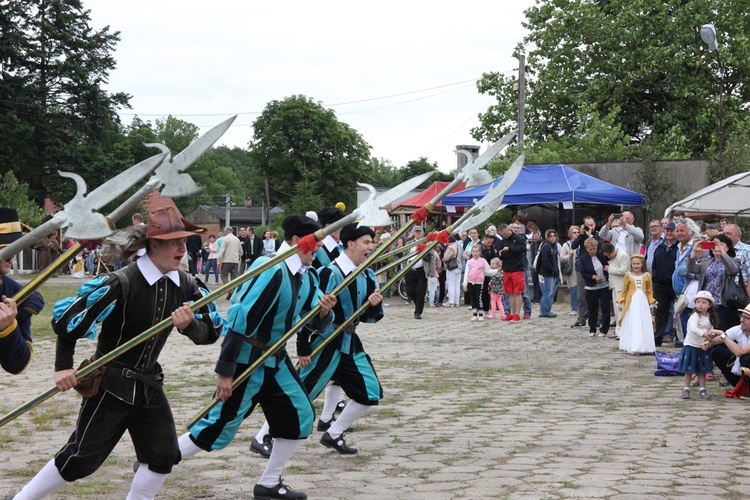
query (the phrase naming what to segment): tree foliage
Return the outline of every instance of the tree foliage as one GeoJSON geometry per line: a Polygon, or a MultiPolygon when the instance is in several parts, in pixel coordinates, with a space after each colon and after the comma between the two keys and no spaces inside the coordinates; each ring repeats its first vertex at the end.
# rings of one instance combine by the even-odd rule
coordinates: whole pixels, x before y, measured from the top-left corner
{"type": "Polygon", "coordinates": [[[0,206],[7,207],[12,207],[16,209],[18,213],[20,221],[32,227],[38,226],[46,214],[34,201],[29,198],[28,185],[18,181],[12,171],[6,171],[0,178],[0,206]]]}
{"type": "MultiPolygon", "coordinates": [[[[717,4],[700,0],[666,0],[662,2],[643,0],[541,0],[527,10],[525,26],[530,32],[516,51],[527,53],[529,71],[526,116],[526,129],[528,142],[558,142],[564,137],[593,139],[585,125],[586,116],[610,117],[635,144],[647,140],[666,157],[711,155],[716,150],[719,96],[718,59],[701,40],[698,30],[703,23],[714,22],[718,32],[720,55],[727,73],[724,82],[724,131],[730,131],[743,124],[740,119],[750,99],[750,39],[745,35],[750,29],[745,3],[721,2],[717,4]]],[[[497,102],[480,117],[481,125],[472,132],[476,139],[493,140],[515,126],[517,100],[512,89],[515,78],[487,72],[478,84],[480,92],[496,96],[497,102]]]]}
{"type": "Polygon", "coordinates": [[[108,27],[98,31],[91,29],[89,11],[83,8],[80,0],[27,0],[22,2],[4,1],[0,3],[0,138],[0,163],[12,169],[20,181],[28,183],[30,195],[40,203],[46,196],[58,201],[67,201],[72,195],[74,186],[57,175],[58,170],[75,172],[81,175],[90,186],[97,186],[125,167],[129,159],[122,156],[122,136],[116,109],[128,106],[129,96],[123,93],[109,94],[103,88],[115,63],[112,53],[120,35],[110,32],[108,27]]]}
{"type": "Polygon", "coordinates": [[[249,145],[256,190],[262,193],[262,182],[268,178],[271,206],[282,205],[289,211],[302,212],[343,201],[348,206],[355,206],[357,181],[366,178],[370,147],[358,133],[346,124],[337,120],[334,112],[304,96],[296,95],[280,101],[271,101],[254,123],[254,135],[249,145]]]}

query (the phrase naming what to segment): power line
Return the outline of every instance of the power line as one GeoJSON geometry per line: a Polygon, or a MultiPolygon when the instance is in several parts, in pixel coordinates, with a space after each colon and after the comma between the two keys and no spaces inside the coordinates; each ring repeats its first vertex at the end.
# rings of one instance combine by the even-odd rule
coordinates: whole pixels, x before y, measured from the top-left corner
{"type": "MultiPolygon", "coordinates": [[[[478,80],[475,78],[448,84],[417,90],[377,97],[368,98],[338,103],[322,104],[329,107],[368,102],[378,100],[388,99],[401,96],[425,92],[442,88],[465,84],[469,82],[474,83],[478,80]]],[[[249,111],[245,112],[209,113],[120,113],[121,115],[130,116],[157,116],[159,117],[168,115],[186,117],[205,117],[216,116],[239,115],[259,115],[263,111],[249,111]]],[[[414,100],[402,101],[402,103],[412,102],[414,100]]],[[[465,88],[469,85],[462,87],[460,88],[465,88]]],[[[375,110],[380,108],[371,108],[375,110]]],[[[432,95],[440,95],[441,93],[432,95]]]]}

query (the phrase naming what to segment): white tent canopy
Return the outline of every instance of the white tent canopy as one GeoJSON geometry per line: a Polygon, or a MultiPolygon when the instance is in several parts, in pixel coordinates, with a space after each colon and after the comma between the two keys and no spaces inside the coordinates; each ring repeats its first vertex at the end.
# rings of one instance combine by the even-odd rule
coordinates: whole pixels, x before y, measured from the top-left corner
{"type": "Polygon", "coordinates": [[[675,203],[666,209],[665,217],[675,210],[697,213],[708,213],[731,216],[750,217],[750,172],[745,172],[730,177],[706,187],[675,203]]]}

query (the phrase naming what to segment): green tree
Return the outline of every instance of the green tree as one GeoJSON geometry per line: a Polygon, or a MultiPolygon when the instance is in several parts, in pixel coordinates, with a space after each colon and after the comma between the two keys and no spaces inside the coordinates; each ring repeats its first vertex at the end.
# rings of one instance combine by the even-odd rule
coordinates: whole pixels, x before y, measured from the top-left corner
{"type": "Polygon", "coordinates": [[[367,176],[360,182],[365,182],[379,188],[387,188],[392,187],[398,184],[400,179],[400,175],[398,170],[391,161],[384,158],[376,158],[372,157],[369,162],[369,167],[367,176]]]}
{"type": "Polygon", "coordinates": [[[438,166],[436,162],[430,163],[426,157],[421,157],[417,160],[409,161],[406,166],[402,167],[398,171],[399,176],[398,183],[402,182],[418,175],[429,172],[434,172],[433,176],[420,185],[418,189],[423,189],[429,187],[434,181],[452,181],[454,177],[452,174],[444,174],[438,170],[438,166]]]}
{"type": "Polygon", "coordinates": [[[112,53],[120,35],[107,28],[97,31],[90,27],[90,11],[83,8],[81,0],[27,0],[22,2],[3,2],[0,11],[0,129],[0,161],[12,168],[19,180],[28,184],[30,195],[40,204],[46,196],[58,201],[66,201],[73,195],[74,183],[59,178],[57,170],[76,172],[86,180],[90,187],[97,186],[128,165],[128,158],[121,157],[123,140],[116,109],[129,106],[129,95],[122,93],[109,94],[103,88],[115,63],[112,53]]]}
{"type": "Polygon", "coordinates": [[[15,208],[18,212],[20,221],[32,227],[38,226],[42,221],[46,214],[34,201],[29,198],[29,189],[27,184],[18,181],[12,171],[6,171],[0,178],[0,206],[15,208]]]}
{"type": "MultiPolygon", "coordinates": [[[[749,80],[750,72],[750,39],[745,35],[750,29],[745,3],[721,1],[720,6],[700,0],[666,0],[660,3],[641,0],[541,0],[526,11],[525,27],[530,32],[516,51],[528,53],[529,85],[526,104],[526,135],[530,143],[552,141],[581,132],[581,108],[586,107],[601,118],[615,113],[623,133],[639,143],[647,139],[666,156],[684,155],[705,156],[715,152],[719,93],[717,58],[700,39],[699,26],[712,21],[716,24],[726,76],[724,80],[724,130],[731,130],[738,125],[750,98],[749,80]]],[[[481,92],[497,96],[497,104],[481,117],[482,125],[473,131],[477,139],[494,139],[515,126],[515,99],[511,88],[515,78],[489,73],[484,75],[478,86],[481,92]]]]}
{"type": "Polygon", "coordinates": [[[244,149],[237,147],[217,146],[206,152],[189,171],[198,185],[204,189],[197,195],[188,197],[179,200],[181,209],[186,213],[194,209],[200,204],[216,205],[225,203],[216,200],[224,200],[225,194],[231,194],[234,204],[243,205],[245,196],[252,196],[260,200],[261,192],[252,192],[250,179],[252,175],[249,153],[244,149]]]}
{"type": "Polygon", "coordinates": [[[166,145],[171,151],[173,156],[175,156],[188,147],[194,141],[199,137],[199,127],[187,121],[170,116],[164,119],[156,119],[155,124],[155,132],[157,141],[166,145]]]}
{"type": "Polygon", "coordinates": [[[305,210],[316,209],[342,201],[348,206],[355,206],[357,182],[367,178],[370,147],[358,133],[346,124],[337,120],[334,112],[304,96],[296,95],[283,100],[270,102],[254,123],[254,135],[249,145],[256,190],[262,192],[264,180],[268,179],[270,206],[280,205],[300,210],[303,203],[295,202],[315,203],[319,200],[320,206],[304,206],[305,210]]]}

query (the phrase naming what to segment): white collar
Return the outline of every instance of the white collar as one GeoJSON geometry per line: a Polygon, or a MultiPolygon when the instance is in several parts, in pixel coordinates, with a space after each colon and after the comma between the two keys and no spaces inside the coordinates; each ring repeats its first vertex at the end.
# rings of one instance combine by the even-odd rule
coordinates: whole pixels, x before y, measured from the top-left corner
{"type": "Polygon", "coordinates": [[[138,268],[150,286],[157,282],[160,279],[165,276],[171,280],[175,285],[180,286],[180,280],[178,270],[170,271],[165,274],[160,271],[151,260],[149,255],[145,254],[136,261],[138,268]]]}
{"type": "MultiPolygon", "coordinates": [[[[288,268],[292,274],[303,274],[307,271],[307,266],[303,265],[298,253],[296,253],[289,257],[284,261],[288,268]]],[[[290,248],[289,244],[284,240],[277,251],[277,254],[282,253],[290,248]]]]}
{"type": "Polygon", "coordinates": [[[357,267],[343,251],[335,260],[338,265],[345,276],[348,275],[357,267]]]}
{"type": "Polygon", "coordinates": [[[327,235],[323,240],[323,244],[329,252],[331,252],[336,248],[339,246],[339,242],[336,241],[331,235],[327,235]]]}

